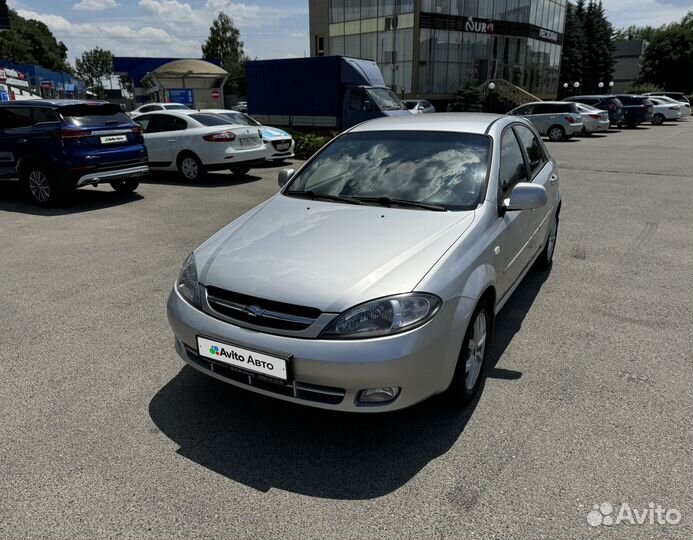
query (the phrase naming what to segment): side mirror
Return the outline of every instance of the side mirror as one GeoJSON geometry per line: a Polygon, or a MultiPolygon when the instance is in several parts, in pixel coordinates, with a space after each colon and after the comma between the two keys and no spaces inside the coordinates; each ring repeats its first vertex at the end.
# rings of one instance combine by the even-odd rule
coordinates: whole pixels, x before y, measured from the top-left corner
{"type": "Polygon", "coordinates": [[[289,181],[295,172],[294,169],[281,169],[278,174],[278,184],[280,188],[284,187],[289,181]]]}
{"type": "Polygon", "coordinates": [[[372,112],[374,111],[374,107],[372,102],[368,100],[364,100],[363,103],[363,110],[366,112],[372,112]]]}
{"type": "Polygon", "coordinates": [[[548,199],[546,189],[542,186],[534,183],[520,182],[513,189],[509,197],[503,201],[503,208],[507,211],[519,211],[540,208],[547,204],[548,199]]]}

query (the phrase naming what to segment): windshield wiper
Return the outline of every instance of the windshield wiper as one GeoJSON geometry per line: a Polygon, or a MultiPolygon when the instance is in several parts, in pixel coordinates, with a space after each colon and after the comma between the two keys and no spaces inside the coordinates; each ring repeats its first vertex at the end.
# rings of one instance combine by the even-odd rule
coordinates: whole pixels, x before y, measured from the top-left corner
{"type": "Polygon", "coordinates": [[[442,206],[433,204],[401,199],[394,199],[384,196],[379,197],[355,197],[353,198],[361,202],[374,203],[388,207],[395,206],[421,208],[436,211],[446,211],[446,208],[442,206]]]}
{"type": "Polygon", "coordinates": [[[318,192],[311,190],[297,190],[295,191],[289,191],[285,192],[285,195],[291,196],[308,197],[314,200],[321,200],[319,199],[342,202],[358,205],[361,204],[360,201],[354,198],[318,192]]]}

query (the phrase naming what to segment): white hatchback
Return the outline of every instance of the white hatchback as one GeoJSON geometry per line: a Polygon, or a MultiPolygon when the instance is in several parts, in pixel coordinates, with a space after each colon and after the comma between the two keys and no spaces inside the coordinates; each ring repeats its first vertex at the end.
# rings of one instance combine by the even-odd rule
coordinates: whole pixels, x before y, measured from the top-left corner
{"type": "Polygon", "coordinates": [[[268,156],[268,150],[262,139],[260,131],[255,127],[229,124],[228,120],[216,115],[201,113],[194,111],[161,111],[138,116],[134,120],[141,125],[144,131],[144,139],[149,157],[149,165],[151,170],[178,171],[187,181],[198,181],[207,171],[228,170],[237,175],[246,174],[252,166],[263,164],[268,156]]]}

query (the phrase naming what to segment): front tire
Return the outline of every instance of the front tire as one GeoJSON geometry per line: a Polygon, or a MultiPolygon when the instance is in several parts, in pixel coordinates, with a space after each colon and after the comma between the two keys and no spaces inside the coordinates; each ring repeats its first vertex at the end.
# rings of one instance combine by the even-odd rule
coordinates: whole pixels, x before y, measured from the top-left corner
{"type": "Polygon", "coordinates": [[[243,176],[245,175],[250,171],[250,167],[246,166],[236,166],[231,168],[230,167],[230,172],[235,176],[243,176]]]}
{"type": "Polygon", "coordinates": [[[23,176],[26,188],[30,198],[34,204],[43,207],[48,207],[60,203],[64,198],[64,190],[62,185],[51,175],[43,168],[39,166],[31,165],[25,169],[23,176]]]}
{"type": "Polygon", "coordinates": [[[565,130],[560,126],[556,125],[550,127],[548,131],[548,137],[551,141],[556,142],[561,141],[565,139],[565,130]]]}
{"type": "Polygon", "coordinates": [[[558,227],[559,219],[558,215],[555,215],[552,221],[547,239],[543,249],[536,262],[536,268],[541,270],[546,269],[552,265],[553,257],[557,240],[558,227]]]}
{"type": "Polygon", "coordinates": [[[447,391],[448,400],[454,405],[465,406],[473,400],[482,384],[485,373],[486,360],[488,353],[488,344],[490,340],[493,323],[492,307],[489,302],[483,301],[475,308],[464,338],[451,384],[447,391]]]}
{"type": "Polygon", "coordinates": [[[119,181],[115,181],[109,182],[111,186],[116,192],[125,194],[134,192],[139,186],[139,181],[133,180],[123,180],[119,181]]]}
{"type": "Polygon", "coordinates": [[[663,115],[661,113],[657,113],[652,117],[651,122],[654,125],[662,125],[665,119],[663,115]]]}
{"type": "Polygon", "coordinates": [[[196,182],[202,179],[205,175],[205,171],[202,163],[197,156],[191,153],[187,153],[180,156],[178,160],[178,170],[185,180],[191,182],[196,182]]]}

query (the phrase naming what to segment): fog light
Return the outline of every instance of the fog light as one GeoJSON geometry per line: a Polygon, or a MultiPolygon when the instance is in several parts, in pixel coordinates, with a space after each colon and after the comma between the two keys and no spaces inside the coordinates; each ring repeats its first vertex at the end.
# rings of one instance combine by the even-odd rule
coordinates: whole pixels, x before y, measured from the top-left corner
{"type": "Polygon", "coordinates": [[[382,404],[393,401],[398,395],[400,391],[400,387],[383,387],[379,388],[365,389],[360,391],[358,397],[358,404],[382,404]]]}

